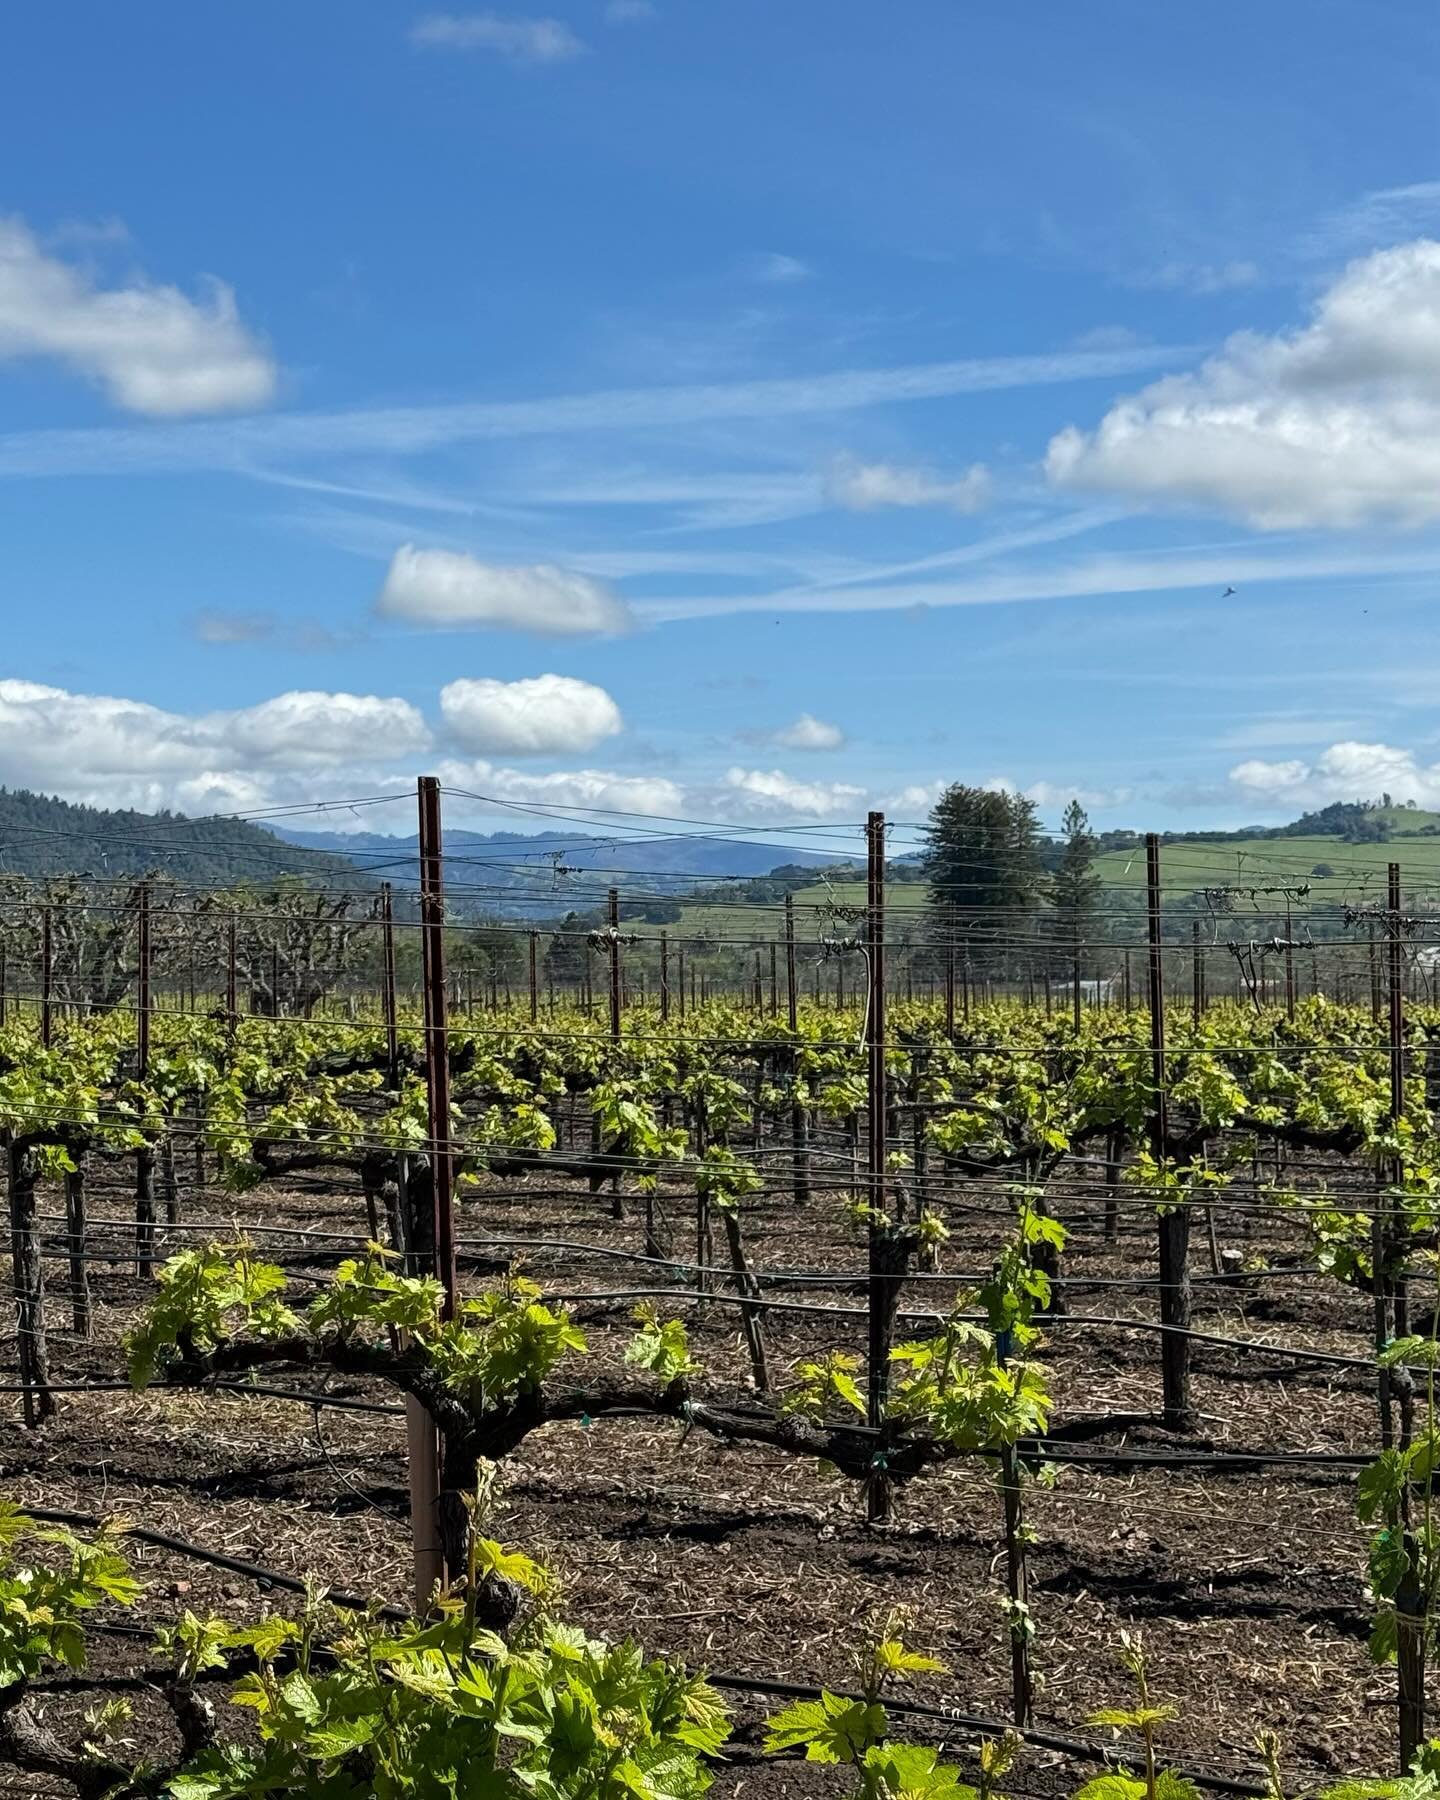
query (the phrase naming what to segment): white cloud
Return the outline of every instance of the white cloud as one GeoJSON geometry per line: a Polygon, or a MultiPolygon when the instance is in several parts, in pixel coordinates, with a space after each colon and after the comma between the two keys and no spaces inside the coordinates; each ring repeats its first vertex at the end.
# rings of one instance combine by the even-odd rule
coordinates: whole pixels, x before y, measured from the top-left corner
{"type": "Polygon", "coordinates": [[[763,771],[731,767],[726,773],[716,795],[717,809],[732,817],[807,818],[859,817],[866,790],[849,784],[798,781],[777,770],[763,771]]]}
{"type": "Polygon", "coordinates": [[[133,412],[160,417],[250,409],[268,404],[276,388],[276,368],[270,353],[240,320],[231,288],[212,280],[207,297],[197,302],[172,286],[158,286],[137,278],[126,287],[98,288],[87,273],[45,252],[23,220],[0,218],[0,360],[39,357],[55,359],[97,383],[117,405],[133,412]]]}
{"type": "Polygon", "coordinates": [[[652,4],[652,0],[609,0],[604,16],[607,24],[616,26],[648,22],[658,16],[657,8],[652,4]]]}
{"type": "Polygon", "coordinates": [[[215,468],[246,473],[267,460],[339,455],[419,455],[464,442],[668,428],[728,420],[803,417],[969,393],[1006,391],[1075,380],[1107,379],[1171,365],[1194,354],[1188,347],[1147,345],[832,371],[823,374],[731,382],[679,383],[517,400],[290,414],[275,417],[171,428],[56,430],[0,434],[0,475],[119,474],[215,468]]]}
{"type": "Polygon", "coordinates": [[[1139,286],[1177,290],[1206,295],[1257,286],[1261,279],[1261,271],[1253,261],[1233,261],[1223,264],[1188,263],[1172,261],[1142,277],[1136,282],[1139,286]]]}
{"type": "Polygon", "coordinates": [[[462,15],[435,13],[421,19],[411,31],[411,42],[419,47],[493,51],[518,63],[546,64],[572,60],[584,53],[585,45],[566,24],[553,18],[525,18],[485,13],[462,15]]]}
{"type": "Polygon", "coordinates": [[[245,709],[186,715],[125,698],[82,694],[21,680],[0,680],[0,781],[96,804],[196,810],[260,805],[274,796],[286,780],[307,784],[326,772],[374,762],[377,746],[399,759],[429,747],[430,735],[420,712],[403,699],[320,692],[289,692],[245,709]]]}
{"type": "Polygon", "coordinates": [[[243,613],[214,609],[204,609],[194,619],[195,634],[201,642],[214,645],[232,645],[261,642],[274,637],[277,623],[272,616],[261,612],[243,613]]]}
{"type": "Polygon", "coordinates": [[[1057,486],[1121,493],[1136,499],[1213,507],[1264,527],[1353,526],[1379,518],[1416,524],[1440,518],[1440,243],[1423,239],[1373,254],[1351,264],[1321,297],[1308,326],[1274,336],[1239,333],[1194,374],[1164,379],[1113,407],[1092,434],[1070,427],[1052,439],[1045,463],[1057,486]]]}
{"type": "Polygon", "coordinates": [[[375,608],[379,616],[437,627],[515,629],[557,636],[618,634],[633,623],[624,599],[606,584],[585,575],[544,564],[517,566],[486,564],[466,553],[403,546],[395,553],[375,608]]]}
{"type": "Polygon", "coordinates": [[[759,282],[777,285],[788,285],[811,279],[814,274],[813,268],[801,259],[784,253],[763,252],[746,259],[745,272],[749,278],[759,282]]]}
{"type": "Polygon", "coordinates": [[[827,493],[833,503],[852,510],[863,511],[886,507],[944,506],[963,513],[974,513],[986,505],[991,495],[991,480],[983,464],[976,464],[957,477],[944,480],[925,468],[880,462],[867,463],[852,457],[842,457],[833,464],[827,479],[827,493]]]}
{"type": "Polygon", "coordinates": [[[1041,811],[1043,824],[1058,825],[1063,810],[1073,800],[1085,808],[1110,808],[1131,803],[1135,797],[1135,790],[1127,785],[1104,789],[1039,780],[1021,790],[1041,811]]]}
{"type": "Polygon", "coordinates": [[[1370,192],[1328,216],[1300,238],[1297,248],[1301,255],[1331,258],[1402,241],[1410,236],[1431,230],[1440,216],[1440,181],[1429,180],[1370,192]]]}
{"type": "Polygon", "coordinates": [[[479,761],[444,761],[436,771],[445,786],[463,790],[471,799],[494,800],[513,807],[557,808],[630,812],[655,817],[683,816],[687,805],[687,792],[679,783],[660,775],[634,776],[590,768],[537,774],[479,761]]]}
{"type": "Polygon", "coordinates": [[[808,713],[802,713],[791,724],[774,733],[772,741],[776,746],[793,750],[818,752],[838,750],[845,745],[845,735],[839,726],[819,719],[808,713]]]}
{"type": "Polygon", "coordinates": [[[1276,808],[1294,809],[1323,805],[1333,801],[1370,800],[1388,792],[1397,803],[1412,800],[1425,807],[1440,807],[1440,763],[1422,764],[1413,751],[1378,743],[1347,741],[1332,744],[1311,763],[1297,758],[1275,761],[1250,758],[1229,770],[1229,781],[1249,799],[1276,808]]]}
{"type": "Polygon", "coordinates": [[[624,726],[618,706],[604,689],[584,681],[553,674],[509,682],[492,679],[458,679],[441,688],[441,713],[453,739],[465,751],[516,755],[569,754],[588,751],[607,738],[619,734],[624,726]]]}

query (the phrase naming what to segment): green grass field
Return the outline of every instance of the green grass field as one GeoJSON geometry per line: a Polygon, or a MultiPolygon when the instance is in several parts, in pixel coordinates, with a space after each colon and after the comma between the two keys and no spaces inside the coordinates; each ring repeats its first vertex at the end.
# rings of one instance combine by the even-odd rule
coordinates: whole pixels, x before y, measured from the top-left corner
{"type": "MultiPolygon", "coordinates": [[[[1440,836],[1408,835],[1431,823],[1440,828],[1440,814],[1395,807],[1371,815],[1388,823],[1394,835],[1384,843],[1349,843],[1330,835],[1171,843],[1161,846],[1161,870],[1163,890],[1172,897],[1214,887],[1310,886],[1310,898],[1293,903],[1298,913],[1311,904],[1329,909],[1350,904],[1371,904],[1384,896],[1389,862],[1400,863],[1405,894],[1440,887],[1440,836]]],[[[676,939],[705,936],[715,943],[767,944],[783,935],[782,905],[684,901],[682,920],[667,928],[676,939]]],[[[838,906],[860,911],[866,900],[864,881],[836,881],[801,888],[794,893],[797,942],[813,945],[819,937],[856,935],[859,926],[834,917],[826,908],[838,906]]],[[[1099,856],[1095,869],[1106,886],[1139,891],[1146,877],[1144,846],[1099,856]]],[[[927,899],[922,883],[892,883],[886,896],[891,938],[899,941],[909,924],[918,927],[927,899]]],[[[659,927],[639,925],[645,936],[657,936],[659,927]]]]}

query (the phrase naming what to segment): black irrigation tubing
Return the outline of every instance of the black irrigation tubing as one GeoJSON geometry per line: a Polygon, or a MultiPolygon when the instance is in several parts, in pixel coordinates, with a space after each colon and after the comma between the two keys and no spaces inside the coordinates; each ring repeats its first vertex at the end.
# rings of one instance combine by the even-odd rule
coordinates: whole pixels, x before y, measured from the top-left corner
{"type": "MultiPolygon", "coordinates": [[[[713,1273],[715,1266],[574,1241],[497,1234],[479,1238],[457,1238],[457,1249],[468,1252],[508,1249],[562,1251],[572,1255],[623,1261],[664,1270],[697,1273],[703,1268],[713,1273]]],[[[854,1270],[771,1270],[751,1265],[750,1274],[761,1282],[817,1287],[845,1287],[872,1280],[963,1285],[989,1280],[991,1271],[957,1271],[949,1274],[920,1271],[872,1276],[859,1264],[854,1270]]],[[[362,1233],[325,1231],[309,1227],[269,1226],[237,1221],[212,1222],[178,1221],[155,1224],[154,1230],[161,1241],[173,1233],[212,1233],[231,1228],[245,1235],[289,1236],[333,1243],[362,1254],[369,1240],[362,1233]]],[[[1313,1278],[1327,1273],[1315,1266],[1191,1275],[1189,1285],[1243,1288],[1259,1281],[1313,1278]]],[[[1165,1286],[1157,1277],[1071,1276],[1051,1275],[1050,1286],[1086,1289],[1114,1288],[1153,1291],[1165,1286]]],[[[138,1225],[133,1216],[91,1216],[86,1223],[87,1236],[99,1232],[134,1233],[138,1225]]],[[[47,1240],[46,1249],[56,1256],[73,1254],[68,1235],[47,1240]]],[[[118,1262],[133,1260],[133,1250],[124,1255],[105,1256],[88,1248],[80,1253],[86,1260],[118,1262]]],[[[68,1225],[67,1215],[45,1211],[36,1216],[44,1222],[68,1225]]],[[[293,1254],[303,1257],[303,1243],[293,1254]]],[[[464,1260],[484,1261],[479,1255],[464,1260]]],[[[567,1190],[561,1197],[574,1198],[567,1190]]]]}
{"type": "MultiPolygon", "coordinates": [[[[306,1581],[262,1565],[210,1550],[185,1539],[126,1523],[121,1534],[142,1543],[247,1577],[263,1585],[304,1593],[307,1589],[306,1581]]],[[[23,1515],[41,1522],[94,1531],[103,1529],[104,1521],[92,1515],[41,1507],[22,1505],[23,1515]]],[[[329,1590],[327,1597],[336,1605],[348,1610],[369,1611],[372,1603],[359,1595],[341,1590],[329,1590]]],[[[399,1622],[411,1616],[398,1606],[383,1606],[376,1609],[381,1617],[399,1622]]]]}
{"type": "Polygon", "coordinates": [[[355,1400],[340,1396],[306,1394],[260,1384],[211,1380],[196,1386],[160,1383],[138,1390],[129,1381],[65,1383],[51,1381],[43,1384],[0,1383],[0,1394],[21,1394],[47,1392],[53,1394],[126,1393],[139,1399],[160,1392],[181,1392],[194,1394],[221,1393],[245,1397],[260,1397],[295,1402],[306,1406],[390,1416],[406,1416],[404,1405],[355,1400]]]}
{"type": "MultiPolygon", "coordinates": [[[[852,1270],[773,1270],[751,1265],[749,1273],[761,1282],[814,1286],[845,1285],[876,1279],[901,1283],[919,1282],[963,1284],[988,1281],[994,1271],[941,1273],[921,1271],[873,1276],[861,1265],[852,1270]]],[[[663,1269],[696,1272],[703,1266],[675,1258],[655,1257],[642,1253],[575,1241],[528,1238],[522,1235],[490,1234],[483,1238],[457,1239],[457,1247],[542,1249],[625,1261],[663,1269]]],[[[1315,1267],[1305,1267],[1190,1276],[1190,1285],[1220,1285],[1238,1287],[1256,1280],[1312,1277],[1326,1273],[1315,1267]]],[[[1155,1277],[1095,1277],[1051,1275],[1051,1287],[1159,1289],[1163,1284],[1155,1277]]],[[[703,1265],[713,1272],[714,1265],[703,1265]]]]}
{"type": "MultiPolygon", "coordinates": [[[[1300,1347],[1232,1337],[1149,1320],[1066,1313],[1040,1317],[1040,1327],[1073,1326],[1167,1333],[1222,1347],[1364,1370],[1374,1374],[1375,1360],[1300,1347]]],[[[869,1317],[866,1309],[815,1305],[811,1303],[782,1301],[691,1289],[643,1288],[548,1293],[547,1300],[575,1305],[664,1298],[698,1304],[721,1304],[774,1312],[816,1314],[835,1318],[858,1319],[869,1317]]],[[[933,1312],[901,1308],[895,1318],[943,1326],[948,1315],[933,1312]]],[[[734,1279],[734,1272],[719,1263],[708,1271],[717,1282],[734,1279]]],[[[984,1313],[963,1314],[967,1320],[984,1320],[984,1313]]]]}
{"type": "MultiPolygon", "coordinates": [[[[1106,1767],[1125,1766],[1129,1759],[1118,1749],[1029,1726],[1019,1731],[1007,1721],[961,1710],[887,1698],[887,1710],[902,1716],[925,1719],[1001,1738],[1014,1731],[1024,1742],[1079,1760],[1106,1767]]],[[[190,1541],[142,1527],[126,1525],[123,1534],[139,1542],[246,1577],[261,1585],[304,1594],[308,1586],[304,1580],[250,1561],[215,1552],[190,1541]]],[[[824,1689],[781,1679],[708,1671],[705,1678],[717,1690],[819,1701],[827,1691],[849,1701],[864,1697],[842,1689],[824,1689]]],[[[1201,1770],[1183,1770],[1197,1786],[1214,1792],[1246,1797],[1263,1796],[1266,1790],[1256,1784],[1201,1770]]],[[[387,1621],[406,1622],[411,1615],[394,1605],[374,1606],[374,1602],[342,1590],[329,1590],[326,1597],[332,1604],[350,1611],[373,1612],[387,1621]]],[[[22,1507],[24,1514],[38,1521],[91,1531],[102,1529],[105,1522],[91,1515],[40,1507],[22,1507]]]]}
{"type": "MultiPolygon", "coordinates": [[[[1033,1727],[1019,1728],[1006,1721],[957,1709],[886,1697],[886,1712],[962,1727],[997,1739],[1013,1734],[1027,1743],[1081,1760],[1109,1767],[1127,1767],[1135,1760],[1121,1750],[1033,1727]]],[[[822,1688],[771,1678],[707,1671],[705,1678],[713,1687],[728,1691],[769,1695],[777,1698],[819,1700],[827,1692],[849,1701],[863,1701],[864,1695],[841,1688],[822,1688]]],[[[1220,1775],[1186,1769],[1180,1772],[1197,1785],[1217,1792],[1246,1796],[1261,1796],[1267,1791],[1258,1785],[1220,1775]]]]}

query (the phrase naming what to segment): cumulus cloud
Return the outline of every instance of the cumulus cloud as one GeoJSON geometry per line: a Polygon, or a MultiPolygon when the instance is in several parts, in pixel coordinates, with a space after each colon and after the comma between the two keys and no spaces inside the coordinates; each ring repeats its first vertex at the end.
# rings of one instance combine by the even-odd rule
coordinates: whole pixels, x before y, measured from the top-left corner
{"type": "Polygon", "coordinates": [[[114,403],[132,412],[164,418],[262,407],[274,396],[277,374],[270,352],[240,320],[232,289],[215,280],[198,302],[172,286],[156,285],[137,278],[125,287],[99,288],[87,273],[46,252],[22,219],[0,219],[0,359],[52,358],[97,383],[114,403]]]}
{"type": "Polygon", "coordinates": [[[465,790],[472,798],[493,799],[509,805],[531,805],[540,808],[629,812],[658,817],[682,816],[688,801],[687,791],[671,778],[655,775],[637,776],[590,768],[542,773],[517,770],[482,760],[466,761],[442,761],[437,771],[443,784],[465,790]]]}
{"type": "Polygon", "coordinates": [[[888,507],[944,506],[963,513],[973,513],[984,507],[990,499],[991,483],[987,468],[977,463],[957,477],[945,479],[924,468],[883,462],[867,463],[851,456],[837,459],[827,474],[826,491],[831,502],[850,510],[865,511],[888,507]]]}
{"type": "Polygon", "coordinates": [[[395,552],[375,608],[379,616],[437,627],[515,629],[556,636],[617,634],[629,628],[633,618],[623,598],[609,585],[576,572],[549,565],[498,565],[484,563],[466,553],[420,549],[409,543],[395,552]]]}
{"type": "Polygon", "coordinates": [[[1278,808],[1311,807],[1335,801],[1369,800],[1387,792],[1398,802],[1412,800],[1424,807],[1440,807],[1440,763],[1422,764],[1413,751],[1380,743],[1345,741],[1332,744],[1312,761],[1295,758],[1275,761],[1248,759],[1229,770],[1229,781],[1249,799],[1278,808]]]}
{"type": "Polygon", "coordinates": [[[830,818],[839,815],[858,817],[865,790],[848,784],[799,781],[777,770],[763,771],[732,767],[726,773],[717,793],[717,808],[734,817],[754,816],[768,818],[830,818]]]}
{"type": "Polygon", "coordinates": [[[623,730],[623,721],[617,704],[605,690],[585,681],[552,674],[509,682],[492,679],[457,679],[440,690],[441,713],[452,737],[462,749],[473,752],[519,755],[568,754],[587,751],[623,730]]]}
{"type": "Polygon", "coordinates": [[[837,725],[819,719],[808,713],[801,713],[791,724],[774,733],[771,741],[778,747],[801,751],[818,752],[838,750],[845,745],[845,734],[837,725]]]}
{"type": "Polygon", "coordinates": [[[585,46],[567,24],[553,18],[526,18],[485,13],[461,15],[438,13],[421,18],[411,31],[411,42],[420,47],[468,51],[489,50],[517,63],[548,64],[572,60],[584,53],[585,46]]]}
{"type": "Polygon", "coordinates": [[[1056,486],[1216,508],[1263,527],[1353,526],[1381,518],[1417,525],[1440,518],[1440,243],[1423,238],[1358,259],[1322,294],[1307,326],[1275,336],[1239,333],[1195,373],[1162,380],[1113,406],[1092,433],[1070,427],[1053,438],[1046,457],[1047,474],[1056,486]]]}
{"type": "Polygon", "coordinates": [[[0,781],[96,804],[206,811],[260,805],[278,793],[277,781],[311,782],[326,772],[374,761],[378,753],[401,758],[429,747],[430,734],[419,711],[403,699],[320,692],[289,692],[244,709],[185,715],[120,697],[82,694],[22,680],[0,680],[0,781]]]}

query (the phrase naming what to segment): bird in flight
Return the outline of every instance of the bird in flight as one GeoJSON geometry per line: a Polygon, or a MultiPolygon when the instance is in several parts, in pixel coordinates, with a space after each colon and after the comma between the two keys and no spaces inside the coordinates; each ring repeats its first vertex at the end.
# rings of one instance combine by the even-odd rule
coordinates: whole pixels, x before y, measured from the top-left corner
{"type": "Polygon", "coordinates": [[[1237,592],[1233,586],[1227,586],[1222,595],[1222,598],[1229,598],[1237,592]]]}

